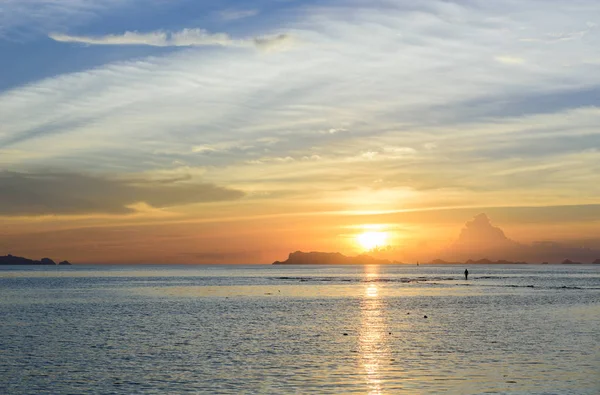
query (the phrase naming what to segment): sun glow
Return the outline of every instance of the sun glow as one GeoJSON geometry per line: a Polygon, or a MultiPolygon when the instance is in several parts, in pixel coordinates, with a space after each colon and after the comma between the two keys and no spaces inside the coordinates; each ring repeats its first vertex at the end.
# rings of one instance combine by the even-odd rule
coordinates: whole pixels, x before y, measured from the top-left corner
{"type": "Polygon", "coordinates": [[[365,232],[360,234],[356,236],[356,240],[361,247],[365,250],[371,250],[378,247],[383,247],[386,243],[388,236],[387,232],[371,231],[365,232]]]}

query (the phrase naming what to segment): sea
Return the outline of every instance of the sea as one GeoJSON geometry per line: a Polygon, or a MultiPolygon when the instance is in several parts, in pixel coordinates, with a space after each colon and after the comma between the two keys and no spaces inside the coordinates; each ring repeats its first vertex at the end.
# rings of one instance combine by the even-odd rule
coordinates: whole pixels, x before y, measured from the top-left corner
{"type": "Polygon", "coordinates": [[[72,266],[0,266],[0,394],[443,394],[600,394],[600,265],[468,265],[469,279],[464,279],[464,266],[396,265],[392,266],[226,266],[145,266],[76,265],[72,266]]]}

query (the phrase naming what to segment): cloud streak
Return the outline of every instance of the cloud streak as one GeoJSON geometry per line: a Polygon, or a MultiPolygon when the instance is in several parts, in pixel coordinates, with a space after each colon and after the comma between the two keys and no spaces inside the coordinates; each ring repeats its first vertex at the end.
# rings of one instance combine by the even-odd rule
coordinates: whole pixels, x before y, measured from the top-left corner
{"type": "Polygon", "coordinates": [[[220,12],[220,15],[223,20],[230,21],[234,21],[251,17],[258,15],[259,11],[254,9],[242,10],[229,9],[220,12]]]}
{"type": "Polygon", "coordinates": [[[125,33],[117,35],[107,35],[94,37],[90,36],[79,36],[56,33],[49,34],[50,38],[58,42],[86,44],[87,45],[141,45],[161,47],[190,47],[211,46],[234,47],[253,47],[263,50],[286,49],[292,44],[293,38],[287,34],[282,34],[241,39],[234,39],[225,33],[211,33],[203,29],[184,29],[176,32],[161,31],[157,31],[145,33],[134,31],[126,31],[125,33]]]}
{"type": "Polygon", "coordinates": [[[0,5],[0,39],[4,38],[21,40],[30,39],[35,35],[41,33],[45,34],[49,30],[57,29],[66,26],[79,26],[84,25],[90,21],[114,11],[122,12],[140,0],[105,0],[101,1],[93,0],[1,0],[0,5]]]}
{"type": "Polygon", "coordinates": [[[162,208],[180,205],[235,200],[245,195],[240,191],[226,188],[207,183],[187,183],[180,179],[164,180],[120,180],[89,174],[49,172],[25,173],[0,171],[0,216],[76,215],[83,214],[126,214],[136,212],[135,206],[144,203],[155,208],[162,208]]]}

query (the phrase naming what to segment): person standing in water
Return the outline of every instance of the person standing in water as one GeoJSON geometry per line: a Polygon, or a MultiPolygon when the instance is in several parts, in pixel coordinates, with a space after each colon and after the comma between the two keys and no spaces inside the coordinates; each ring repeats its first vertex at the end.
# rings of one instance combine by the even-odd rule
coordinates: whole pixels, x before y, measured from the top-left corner
{"type": "Polygon", "coordinates": [[[465,280],[468,280],[468,273],[469,275],[468,269],[465,269],[464,273],[465,277],[465,280]]]}

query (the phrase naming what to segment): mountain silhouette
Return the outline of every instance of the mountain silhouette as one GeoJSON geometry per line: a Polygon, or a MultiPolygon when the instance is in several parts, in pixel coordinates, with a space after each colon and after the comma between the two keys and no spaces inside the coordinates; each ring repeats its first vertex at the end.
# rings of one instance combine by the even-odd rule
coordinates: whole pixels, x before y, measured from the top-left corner
{"type": "Polygon", "coordinates": [[[481,213],[466,223],[455,242],[445,251],[444,256],[455,260],[482,259],[490,258],[501,259],[514,258],[512,253],[525,247],[507,237],[502,229],[492,225],[491,221],[485,213],[481,213]]]}
{"type": "Polygon", "coordinates": [[[454,245],[454,248],[473,248],[484,247],[491,248],[514,247],[519,245],[518,243],[507,238],[503,230],[492,225],[490,220],[484,212],[472,218],[474,219],[466,223],[454,245]]]}
{"type": "Polygon", "coordinates": [[[545,262],[560,263],[567,259],[590,263],[598,256],[599,252],[588,248],[567,246],[556,242],[548,241],[535,242],[530,245],[521,244],[509,238],[502,229],[493,225],[491,221],[485,213],[481,213],[466,223],[454,243],[440,253],[444,260],[455,261],[480,260],[484,259],[536,262],[545,262]]]}

